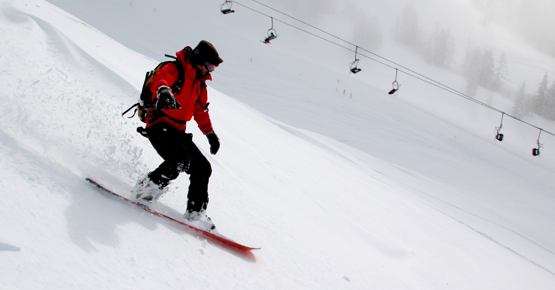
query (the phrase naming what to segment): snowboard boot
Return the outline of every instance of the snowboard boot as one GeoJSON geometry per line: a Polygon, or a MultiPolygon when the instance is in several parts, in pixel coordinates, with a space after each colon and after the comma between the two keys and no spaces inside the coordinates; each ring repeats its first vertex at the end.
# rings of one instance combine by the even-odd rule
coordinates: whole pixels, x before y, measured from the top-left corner
{"type": "Polygon", "coordinates": [[[149,202],[153,202],[158,200],[162,195],[168,191],[168,190],[165,186],[156,184],[147,176],[146,177],[138,181],[134,188],[132,189],[132,193],[136,199],[149,202]]]}
{"type": "Polygon", "coordinates": [[[187,210],[184,215],[184,219],[189,223],[192,225],[204,230],[212,232],[216,228],[210,217],[208,217],[205,210],[197,211],[191,211],[187,210]]]}

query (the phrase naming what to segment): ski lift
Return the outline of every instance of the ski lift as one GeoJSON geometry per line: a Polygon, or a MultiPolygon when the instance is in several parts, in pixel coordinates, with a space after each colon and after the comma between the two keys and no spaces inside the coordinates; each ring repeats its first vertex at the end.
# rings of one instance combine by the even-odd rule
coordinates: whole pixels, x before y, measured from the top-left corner
{"type": "Polygon", "coordinates": [[[503,141],[504,135],[505,134],[500,133],[501,128],[502,130],[503,122],[503,118],[505,113],[503,112],[502,111],[502,116],[500,126],[495,128],[496,136],[495,135],[496,140],[501,141],[503,141]]]}
{"type": "Polygon", "coordinates": [[[394,82],[392,84],[392,90],[387,94],[391,95],[394,94],[399,90],[400,86],[401,85],[397,82],[398,70],[397,68],[396,70],[396,74],[394,82]]]}
{"type": "Polygon", "coordinates": [[[221,6],[221,13],[225,15],[226,14],[234,13],[235,11],[231,9],[232,7],[232,1],[226,0],[221,6]]]}
{"type": "Polygon", "coordinates": [[[278,37],[277,31],[273,28],[273,17],[271,17],[271,21],[272,25],[270,29],[269,28],[267,32],[267,36],[263,41],[263,43],[268,44],[270,44],[271,40],[272,40],[278,37]]]}
{"type": "Polygon", "coordinates": [[[355,74],[361,71],[360,67],[359,69],[358,67],[359,59],[357,59],[358,46],[356,46],[355,53],[355,59],[350,65],[350,72],[354,74],[355,74]]]}
{"type": "Polygon", "coordinates": [[[532,153],[533,156],[539,156],[541,152],[540,153],[542,146],[543,148],[543,144],[540,143],[540,138],[542,130],[541,128],[540,131],[537,142],[537,148],[533,148],[532,153]]]}

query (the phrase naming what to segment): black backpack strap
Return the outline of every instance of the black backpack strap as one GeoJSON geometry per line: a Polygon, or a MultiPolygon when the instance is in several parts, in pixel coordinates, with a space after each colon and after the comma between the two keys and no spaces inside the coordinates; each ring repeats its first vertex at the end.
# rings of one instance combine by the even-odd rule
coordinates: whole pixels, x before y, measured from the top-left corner
{"type": "Polygon", "coordinates": [[[175,60],[177,60],[177,58],[178,57],[174,56],[168,54],[165,54],[165,57],[171,58],[175,60]]]}
{"type": "MultiPolygon", "coordinates": [[[[184,73],[184,69],[180,62],[179,61],[176,56],[165,54],[166,57],[174,59],[174,61],[169,61],[165,63],[173,63],[176,68],[177,68],[178,72],[178,77],[175,83],[171,86],[172,92],[176,93],[180,93],[180,91],[184,83],[184,77],[185,79],[184,73]]],[[[185,54],[185,58],[187,58],[189,53],[186,50],[185,54]]]]}
{"type": "Polygon", "coordinates": [[[176,81],[172,86],[171,88],[174,93],[178,93],[179,94],[184,83],[184,79],[185,77],[184,73],[184,69],[182,65],[177,60],[172,62],[174,64],[178,71],[178,77],[176,81]]]}
{"type": "Polygon", "coordinates": [[[127,118],[133,118],[137,112],[137,109],[139,105],[139,103],[137,103],[133,105],[122,113],[122,117],[126,114],[131,110],[134,108],[135,108],[135,110],[132,116],[127,118]]]}

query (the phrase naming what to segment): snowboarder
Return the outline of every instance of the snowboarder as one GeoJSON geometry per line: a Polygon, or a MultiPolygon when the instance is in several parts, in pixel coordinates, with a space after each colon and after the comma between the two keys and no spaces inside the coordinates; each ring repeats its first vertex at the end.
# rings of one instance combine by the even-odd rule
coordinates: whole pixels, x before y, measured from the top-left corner
{"type": "Polygon", "coordinates": [[[154,148],[164,161],[153,171],[138,181],[132,191],[136,199],[151,202],[155,201],[166,192],[170,181],[176,179],[182,171],[190,175],[187,209],[184,215],[185,219],[192,222],[197,221],[201,223],[208,229],[215,229],[214,225],[206,213],[208,201],[208,184],[212,171],[210,163],[194,143],[192,139],[192,134],[185,132],[187,122],[194,118],[200,130],[208,139],[211,154],[216,154],[220,146],[219,139],[213,129],[208,110],[207,92],[205,81],[212,80],[210,73],[223,62],[214,46],[210,42],[203,40],[193,49],[187,47],[176,53],[177,64],[170,63],[157,70],[150,85],[155,105],[155,114],[146,118],[146,135],[154,148]],[[176,66],[180,64],[184,75],[183,84],[178,93],[171,88],[178,78],[180,70],[176,66]]]}

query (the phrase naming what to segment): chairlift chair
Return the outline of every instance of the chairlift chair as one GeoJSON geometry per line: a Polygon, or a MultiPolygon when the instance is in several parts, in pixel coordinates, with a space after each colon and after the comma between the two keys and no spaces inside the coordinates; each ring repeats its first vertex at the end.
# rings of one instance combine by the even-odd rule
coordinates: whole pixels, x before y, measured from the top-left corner
{"type": "Polygon", "coordinates": [[[267,32],[267,36],[262,42],[266,44],[270,44],[272,39],[273,40],[276,39],[278,36],[277,32],[273,27],[273,17],[272,20],[272,26],[267,32]]]}
{"type": "Polygon", "coordinates": [[[232,1],[230,1],[226,0],[221,6],[221,13],[225,15],[226,14],[234,13],[235,11],[231,9],[232,7],[232,1]]]}
{"type": "Polygon", "coordinates": [[[541,152],[541,148],[543,147],[543,144],[540,143],[540,139],[542,130],[541,128],[540,130],[537,141],[537,148],[533,148],[532,151],[532,155],[535,156],[539,156],[541,152]]]}
{"type": "Polygon", "coordinates": [[[496,136],[495,135],[496,140],[501,141],[499,142],[503,141],[504,135],[505,134],[500,133],[501,130],[503,126],[503,119],[505,114],[506,113],[502,112],[502,116],[500,126],[495,128],[496,136]]]}
{"type": "Polygon", "coordinates": [[[392,84],[392,90],[390,90],[388,94],[391,95],[395,94],[399,89],[400,86],[397,81],[394,81],[392,84]]]}
{"type": "Polygon", "coordinates": [[[350,65],[350,72],[354,74],[355,74],[361,71],[361,68],[358,68],[359,59],[357,58],[358,46],[357,46],[355,50],[355,59],[350,65]]]}
{"type": "Polygon", "coordinates": [[[359,62],[359,59],[355,59],[355,61],[353,61],[350,65],[350,71],[354,74],[355,74],[361,71],[361,70],[362,69],[357,67],[359,62]]]}
{"type": "Polygon", "coordinates": [[[394,94],[399,90],[400,86],[400,85],[397,80],[398,73],[398,69],[396,69],[396,74],[395,79],[392,83],[392,90],[390,90],[388,94],[390,95],[394,94]]]}

